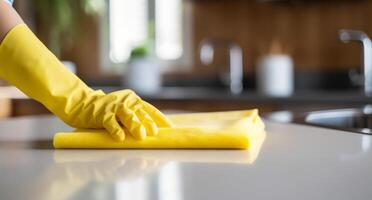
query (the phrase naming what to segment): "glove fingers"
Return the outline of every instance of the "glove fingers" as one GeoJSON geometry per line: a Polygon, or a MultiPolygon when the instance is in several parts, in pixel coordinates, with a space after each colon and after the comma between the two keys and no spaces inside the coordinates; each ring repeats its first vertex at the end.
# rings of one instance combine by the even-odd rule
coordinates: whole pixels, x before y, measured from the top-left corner
{"type": "Polygon", "coordinates": [[[147,135],[152,136],[153,136],[158,134],[158,128],[156,124],[153,120],[150,115],[146,113],[143,109],[139,109],[136,113],[138,117],[142,123],[146,130],[147,135]]]}
{"type": "Polygon", "coordinates": [[[141,102],[141,103],[146,113],[148,113],[153,120],[157,125],[159,127],[173,127],[173,125],[171,121],[160,111],[156,108],[150,104],[144,101],[141,102]]]}
{"type": "Polygon", "coordinates": [[[125,134],[122,128],[118,122],[115,115],[114,114],[110,114],[110,115],[105,116],[103,123],[103,126],[115,140],[120,141],[124,141],[125,138],[125,134]]]}
{"type": "Polygon", "coordinates": [[[137,139],[143,140],[146,136],[146,130],[144,126],[142,124],[140,120],[136,115],[134,111],[122,107],[119,111],[117,115],[117,116],[122,124],[127,128],[131,135],[132,135],[137,139]]]}

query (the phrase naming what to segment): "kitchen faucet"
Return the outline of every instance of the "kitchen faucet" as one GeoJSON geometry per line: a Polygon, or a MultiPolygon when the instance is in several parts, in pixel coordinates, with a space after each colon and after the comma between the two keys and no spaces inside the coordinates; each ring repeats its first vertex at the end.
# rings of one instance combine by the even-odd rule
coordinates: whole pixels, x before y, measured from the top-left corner
{"type": "Polygon", "coordinates": [[[362,44],[363,52],[363,58],[362,56],[363,65],[362,69],[364,77],[364,92],[366,96],[372,96],[372,43],[370,39],[367,34],[361,31],[353,30],[346,30],[344,29],[339,31],[339,37],[341,41],[345,42],[356,41],[361,43],[362,44]]]}
{"type": "Polygon", "coordinates": [[[233,42],[229,41],[216,40],[212,40],[206,39],[208,40],[203,40],[200,44],[200,58],[202,63],[206,65],[211,64],[213,60],[214,54],[214,50],[215,46],[226,46],[229,51],[229,84],[230,90],[232,94],[240,94],[243,89],[243,58],[242,51],[241,47],[237,44],[233,42]]]}

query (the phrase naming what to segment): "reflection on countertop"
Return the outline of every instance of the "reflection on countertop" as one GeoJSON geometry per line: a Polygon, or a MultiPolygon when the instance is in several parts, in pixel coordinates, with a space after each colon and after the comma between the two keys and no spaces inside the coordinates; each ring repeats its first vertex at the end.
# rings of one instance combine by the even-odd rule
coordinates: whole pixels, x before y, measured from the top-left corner
{"type": "MultiPolygon", "coordinates": [[[[171,199],[173,200],[182,199],[182,176],[180,167],[187,164],[198,165],[202,167],[215,166],[228,167],[232,165],[243,167],[252,164],[257,155],[252,155],[249,151],[237,150],[239,151],[227,150],[207,150],[203,151],[191,150],[178,150],[177,152],[170,150],[79,150],[58,150],[47,152],[30,153],[23,150],[14,150],[8,154],[20,159],[8,162],[9,166],[22,173],[19,169],[26,170],[30,170],[23,179],[22,183],[17,187],[23,191],[19,193],[9,190],[1,193],[0,197],[13,197],[3,199],[33,199],[38,200],[61,199],[97,199],[97,195],[104,197],[99,199],[131,199],[135,200],[158,199],[171,199]],[[29,160],[31,165],[29,169],[22,167],[20,160],[29,160]],[[42,171],[36,170],[35,167],[42,167],[42,171]],[[35,174],[29,173],[33,170],[39,172],[35,174]]],[[[8,151],[1,150],[0,155],[4,156],[8,151]]],[[[8,170],[2,165],[0,169],[3,172],[8,170]]],[[[1,188],[14,187],[14,183],[1,188]]],[[[5,182],[1,182],[0,185],[4,186],[5,182]]]]}
{"type": "Polygon", "coordinates": [[[49,183],[41,187],[52,193],[42,193],[47,196],[38,196],[38,199],[57,199],[54,197],[59,197],[59,199],[69,199],[84,191],[84,187],[88,186],[95,183],[115,184],[116,191],[115,192],[116,199],[135,199],[144,200],[150,198],[138,197],[142,195],[149,195],[170,196],[174,199],[178,199],[181,191],[180,184],[179,163],[224,164],[244,164],[248,165],[253,163],[260,149],[256,149],[251,151],[228,151],[208,150],[204,151],[182,150],[175,151],[169,150],[160,150],[156,151],[146,150],[135,150],[125,151],[109,150],[105,151],[99,150],[58,150],[54,151],[54,163],[47,169],[46,174],[42,175],[42,182],[49,183]],[[158,191],[146,191],[150,185],[152,189],[157,188],[158,191]]]}

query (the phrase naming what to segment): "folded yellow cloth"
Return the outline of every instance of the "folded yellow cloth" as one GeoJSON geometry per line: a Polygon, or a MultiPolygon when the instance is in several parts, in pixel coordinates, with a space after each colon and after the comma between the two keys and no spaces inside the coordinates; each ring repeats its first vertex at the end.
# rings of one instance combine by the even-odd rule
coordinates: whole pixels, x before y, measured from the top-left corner
{"type": "Polygon", "coordinates": [[[226,149],[247,149],[254,145],[256,140],[262,140],[265,136],[264,125],[259,116],[257,108],[252,110],[219,112],[168,115],[169,119],[173,122],[175,126],[171,128],[160,128],[157,136],[150,136],[143,140],[138,140],[129,136],[122,142],[113,140],[104,130],[84,129],[78,129],[73,132],[62,132],[58,133],[54,136],[53,143],[55,148],[92,148],[103,149],[108,148],[112,149],[116,148],[131,149],[215,149],[219,148],[226,149]]]}

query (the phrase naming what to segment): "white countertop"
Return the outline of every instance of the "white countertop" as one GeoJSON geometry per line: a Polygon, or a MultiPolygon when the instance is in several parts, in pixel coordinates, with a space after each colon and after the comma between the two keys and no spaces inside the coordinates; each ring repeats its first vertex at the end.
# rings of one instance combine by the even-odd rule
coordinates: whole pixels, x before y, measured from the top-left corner
{"type": "Polygon", "coordinates": [[[0,121],[0,199],[86,199],[177,200],[262,199],[363,199],[370,199],[372,195],[372,136],[305,126],[267,122],[267,136],[256,159],[249,151],[223,150],[53,150],[50,141],[55,131],[70,129],[54,117],[45,116],[43,117],[29,117],[0,121]]]}

